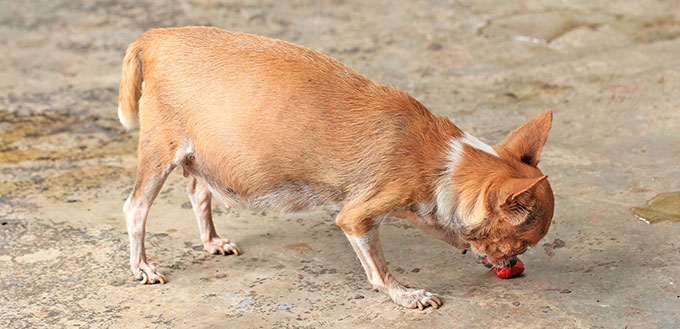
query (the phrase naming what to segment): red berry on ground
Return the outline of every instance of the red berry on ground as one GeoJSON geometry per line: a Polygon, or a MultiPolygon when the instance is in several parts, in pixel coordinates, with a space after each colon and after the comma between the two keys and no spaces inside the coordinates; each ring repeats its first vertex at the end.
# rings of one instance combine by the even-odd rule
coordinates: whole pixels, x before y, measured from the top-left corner
{"type": "Polygon", "coordinates": [[[522,262],[518,259],[514,266],[510,267],[502,267],[504,268],[493,267],[493,270],[496,276],[501,279],[507,279],[518,276],[519,275],[524,272],[524,266],[522,262]]]}

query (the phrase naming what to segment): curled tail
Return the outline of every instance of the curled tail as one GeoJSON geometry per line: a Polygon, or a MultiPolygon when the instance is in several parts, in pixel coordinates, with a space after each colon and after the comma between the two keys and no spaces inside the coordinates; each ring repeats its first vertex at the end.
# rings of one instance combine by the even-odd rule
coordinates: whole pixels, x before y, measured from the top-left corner
{"type": "Polygon", "coordinates": [[[119,99],[118,116],[121,123],[126,129],[131,129],[135,127],[138,120],[139,102],[142,92],[142,85],[143,77],[141,57],[141,52],[142,48],[141,41],[139,39],[131,44],[127,48],[122,67],[122,71],[119,90],[119,99]]]}

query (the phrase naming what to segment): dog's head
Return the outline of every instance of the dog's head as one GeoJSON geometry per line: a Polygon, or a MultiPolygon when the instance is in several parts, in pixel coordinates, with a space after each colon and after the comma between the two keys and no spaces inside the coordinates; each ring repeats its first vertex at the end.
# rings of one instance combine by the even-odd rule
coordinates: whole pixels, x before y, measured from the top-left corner
{"type": "Polygon", "coordinates": [[[451,177],[451,194],[457,201],[454,219],[462,236],[470,245],[471,250],[479,257],[496,266],[507,266],[513,263],[517,255],[524,253],[528,247],[535,246],[547,233],[553,216],[554,200],[552,191],[546,176],[537,168],[543,146],[547,139],[552,120],[552,110],[547,110],[508,135],[503,142],[492,149],[483,147],[475,147],[474,142],[464,146],[451,177]]]}

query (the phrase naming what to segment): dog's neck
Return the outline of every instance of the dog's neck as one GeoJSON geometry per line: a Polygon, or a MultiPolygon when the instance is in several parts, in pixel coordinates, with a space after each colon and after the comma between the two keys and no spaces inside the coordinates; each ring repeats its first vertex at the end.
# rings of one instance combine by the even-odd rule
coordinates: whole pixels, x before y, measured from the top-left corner
{"type": "Polygon", "coordinates": [[[494,148],[466,132],[449,137],[444,163],[439,168],[440,173],[435,185],[431,203],[433,207],[432,211],[434,216],[437,220],[437,224],[448,230],[465,231],[478,226],[483,221],[483,216],[475,215],[475,209],[483,209],[483,203],[482,191],[466,191],[465,195],[469,196],[473,194],[473,198],[464,199],[462,188],[475,188],[473,187],[464,187],[454,178],[457,169],[465,155],[466,149],[476,149],[498,157],[498,154],[494,148]]]}
{"type": "Polygon", "coordinates": [[[410,208],[398,211],[397,217],[405,219],[415,226],[435,237],[461,250],[467,250],[470,246],[467,240],[468,235],[472,229],[479,226],[482,222],[483,216],[474,216],[474,209],[484,209],[478,206],[477,202],[482,202],[482,191],[477,187],[464,187],[462,183],[455,181],[466,177],[460,172],[456,175],[465,156],[465,152],[469,152],[473,149],[484,151],[494,156],[498,156],[494,148],[467,133],[460,130],[446,119],[442,119],[446,122],[439,122],[438,127],[445,127],[434,131],[438,136],[432,139],[442,142],[437,149],[442,151],[437,157],[437,163],[433,163],[425,175],[436,178],[427,196],[423,195],[421,199],[411,204],[410,208]],[[464,196],[472,195],[477,196],[464,201],[464,196]],[[463,188],[472,188],[477,190],[463,191],[463,188]]]}

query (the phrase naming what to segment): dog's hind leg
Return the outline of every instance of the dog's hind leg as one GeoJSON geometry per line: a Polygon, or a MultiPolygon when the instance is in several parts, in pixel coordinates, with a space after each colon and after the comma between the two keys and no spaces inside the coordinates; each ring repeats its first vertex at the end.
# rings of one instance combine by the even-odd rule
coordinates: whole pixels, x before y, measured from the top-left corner
{"type": "Polygon", "coordinates": [[[143,146],[143,142],[140,139],[139,159],[136,179],[134,188],[132,192],[125,203],[123,208],[125,215],[130,244],[130,269],[135,278],[142,281],[142,283],[164,283],[168,280],[152,266],[147,263],[144,241],[146,220],[151,206],[168,175],[172,170],[174,166],[170,163],[163,163],[154,158],[150,150],[146,150],[143,146]]]}
{"type": "Polygon", "coordinates": [[[138,150],[138,163],[137,174],[134,188],[124,205],[123,210],[125,214],[130,243],[130,269],[135,278],[145,283],[166,283],[166,278],[147,262],[144,243],[145,231],[145,225],[149,210],[153,202],[170,172],[187,157],[191,150],[191,146],[187,139],[182,142],[175,137],[169,137],[177,134],[168,134],[168,127],[151,124],[153,122],[164,122],[156,118],[150,118],[154,116],[153,111],[146,111],[146,118],[142,110],[140,121],[142,126],[138,150]],[[149,120],[146,125],[144,120],[149,120]]]}
{"type": "Polygon", "coordinates": [[[190,175],[188,184],[186,190],[192,205],[193,210],[196,216],[201,239],[205,250],[212,254],[221,254],[225,255],[229,253],[239,255],[241,252],[236,245],[229,240],[220,237],[216,232],[213,222],[211,212],[211,199],[212,195],[207,186],[201,179],[190,175]]]}

